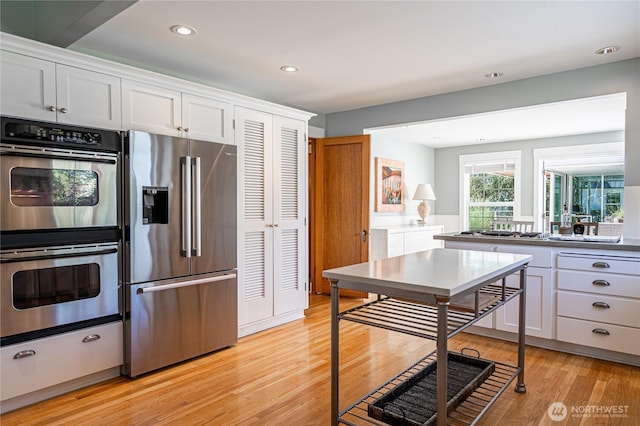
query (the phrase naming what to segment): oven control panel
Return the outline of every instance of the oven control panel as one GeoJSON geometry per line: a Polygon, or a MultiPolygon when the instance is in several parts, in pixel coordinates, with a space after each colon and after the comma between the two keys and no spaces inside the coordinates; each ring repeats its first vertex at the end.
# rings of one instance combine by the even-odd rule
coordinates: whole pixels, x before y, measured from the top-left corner
{"type": "Polygon", "coordinates": [[[2,117],[2,131],[1,136],[3,142],[19,142],[25,144],[41,146],[73,147],[79,149],[115,152],[120,151],[120,137],[119,132],[100,129],[94,129],[62,125],[51,123],[31,121],[6,117],[2,117]]]}
{"type": "Polygon", "coordinates": [[[14,138],[18,138],[24,140],[47,141],[72,144],[97,145],[101,145],[101,134],[97,132],[88,132],[72,130],[68,130],[61,127],[28,124],[24,123],[7,123],[4,130],[4,136],[14,138]]]}

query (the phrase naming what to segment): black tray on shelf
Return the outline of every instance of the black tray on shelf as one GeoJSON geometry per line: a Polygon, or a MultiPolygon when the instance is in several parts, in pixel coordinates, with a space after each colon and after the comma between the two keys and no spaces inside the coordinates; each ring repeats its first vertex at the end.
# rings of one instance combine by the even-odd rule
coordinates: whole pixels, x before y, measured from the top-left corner
{"type": "MultiPolygon", "coordinates": [[[[368,416],[395,426],[429,426],[435,423],[437,407],[436,390],[436,373],[437,359],[390,391],[368,405],[368,416]]],[[[447,395],[447,415],[451,412],[480,386],[495,371],[495,362],[458,353],[449,352],[448,356],[447,395]]]]}

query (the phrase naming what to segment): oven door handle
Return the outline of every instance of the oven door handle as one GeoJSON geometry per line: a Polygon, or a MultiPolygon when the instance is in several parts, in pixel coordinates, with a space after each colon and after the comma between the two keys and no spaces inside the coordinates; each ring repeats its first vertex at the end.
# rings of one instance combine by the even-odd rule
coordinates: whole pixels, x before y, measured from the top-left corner
{"type": "Polygon", "coordinates": [[[4,145],[0,148],[0,152],[4,155],[18,156],[51,159],[58,159],[84,161],[107,163],[116,165],[118,156],[117,154],[86,152],[63,150],[44,148],[39,148],[15,146],[8,146],[4,145]]]}
{"type": "Polygon", "coordinates": [[[14,251],[8,251],[0,255],[0,263],[6,263],[41,260],[51,259],[74,258],[89,256],[113,254],[118,252],[117,246],[110,248],[83,249],[80,251],[74,251],[74,249],[61,249],[57,253],[55,249],[51,250],[30,250],[26,252],[14,251]]]}
{"type": "Polygon", "coordinates": [[[236,273],[230,273],[228,274],[222,275],[209,278],[205,278],[192,280],[184,282],[175,283],[155,286],[150,287],[138,288],[136,292],[138,294],[145,294],[162,291],[179,288],[210,283],[213,282],[222,281],[238,277],[236,273]]]}

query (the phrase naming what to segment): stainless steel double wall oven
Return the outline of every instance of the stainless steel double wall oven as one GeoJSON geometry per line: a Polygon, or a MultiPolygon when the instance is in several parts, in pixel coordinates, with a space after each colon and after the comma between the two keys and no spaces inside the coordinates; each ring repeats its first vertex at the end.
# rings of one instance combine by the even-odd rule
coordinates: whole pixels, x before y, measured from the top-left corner
{"type": "Polygon", "coordinates": [[[119,259],[120,255],[121,139],[118,132],[68,126],[2,117],[0,152],[0,270],[1,346],[121,319],[119,259]]]}

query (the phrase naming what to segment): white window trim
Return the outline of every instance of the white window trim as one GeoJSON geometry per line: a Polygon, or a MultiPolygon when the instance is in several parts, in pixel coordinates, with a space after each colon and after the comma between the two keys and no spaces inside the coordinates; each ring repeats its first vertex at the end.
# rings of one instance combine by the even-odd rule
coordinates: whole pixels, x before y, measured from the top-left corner
{"type": "Polygon", "coordinates": [[[515,165],[514,176],[514,189],[513,216],[514,220],[519,220],[521,213],[521,151],[507,151],[493,152],[474,154],[459,155],[459,223],[460,229],[467,230],[469,221],[468,216],[467,201],[470,188],[470,183],[468,177],[465,173],[465,166],[481,163],[502,162],[513,161],[515,165]]]}
{"type": "Polygon", "coordinates": [[[563,163],[563,159],[568,163],[574,163],[582,161],[589,161],[597,158],[612,157],[619,156],[624,158],[625,148],[625,142],[605,142],[596,144],[567,146],[535,149],[533,150],[534,166],[534,179],[533,186],[535,194],[534,199],[534,229],[544,229],[544,213],[542,210],[542,201],[545,194],[545,189],[543,177],[545,166],[553,167],[563,163]]]}

